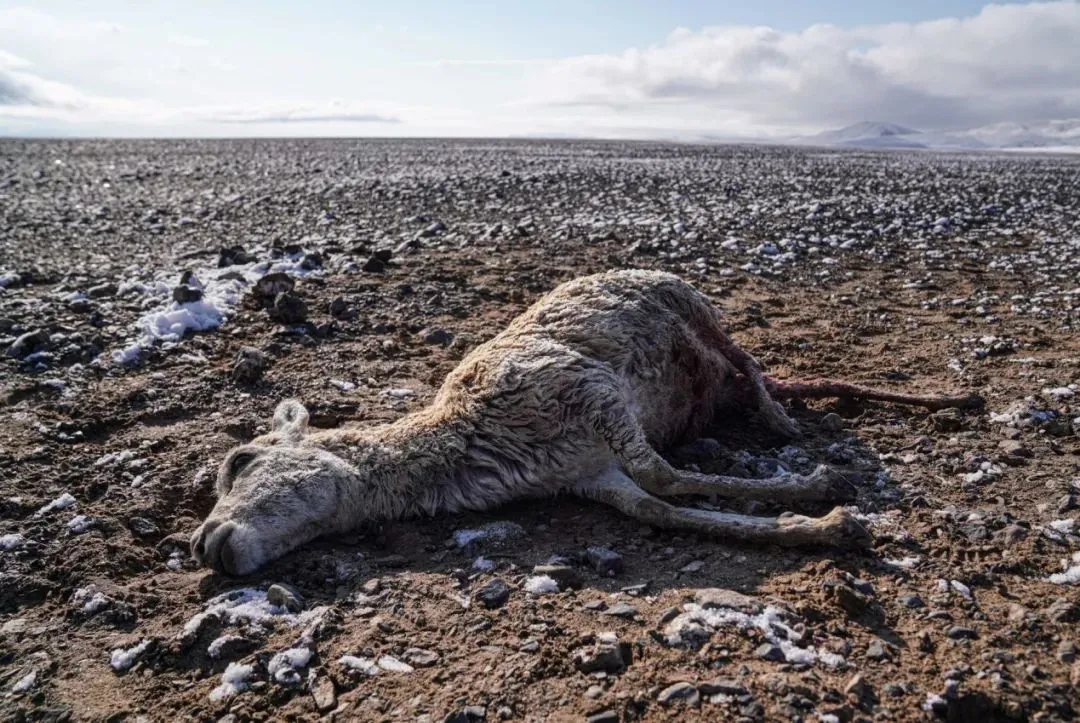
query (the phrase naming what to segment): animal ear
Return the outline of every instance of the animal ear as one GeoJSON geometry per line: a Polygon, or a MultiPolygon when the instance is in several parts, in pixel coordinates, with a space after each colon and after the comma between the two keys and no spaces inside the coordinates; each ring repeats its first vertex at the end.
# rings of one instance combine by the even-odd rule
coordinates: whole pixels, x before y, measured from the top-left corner
{"type": "Polygon", "coordinates": [[[307,432],[309,417],[308,411],[298,400],[290,399],[280,403],[276,409],[273,420],[273,430],[291,439],[297,440],[307,432]]]}

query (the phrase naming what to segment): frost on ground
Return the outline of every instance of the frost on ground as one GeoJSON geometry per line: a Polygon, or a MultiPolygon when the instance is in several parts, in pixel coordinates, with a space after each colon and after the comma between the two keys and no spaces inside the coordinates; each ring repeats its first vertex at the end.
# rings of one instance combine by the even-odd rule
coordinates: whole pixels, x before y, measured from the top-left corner
{"type": "Polygon", "coordinates": [[[192,618],[185,624],[181,636],[194,635],[206,618],[216,618],[231,626],[245,623],[258,627],[272,627],[279,621],[292,625],[306,623],[318,618],[326,609],[321,607],[305,611],[297,615],[290,613],[283,607],[275,605],[269,602],[265,591],[249,588],[241,588],[224,593],[209,600],[206,609],[192,618]]]}
{"type": "Polygon", "coordinates": [[[456,545],[462,548],[476,542],[498,544],[523,537],[527,534],[520,524],[506,521],[497,521],[486,524],[474,529],[462,529],[454,532],[453,539],[456,545]]]}
{"type": "MultiPolygon", "coordinates": [[[[154,281],[147,283],[130,281],[120,286],[119,295],[139,293],[157,304],[136,322],[135,334],[126,347],[112,352],[112,359],[116,364],[127,365],[139,361],[145,351],[157,343],[170,346],[179,342],[188,331],[203,331],[216,329],[224,324],[237,310],[249,288],[265,276],[274,273],[285,273],[291,276],[304,277],[319,273],[317,269],[307,268],[303,262],[304,253],[295,253],[276,260],[234,265],[227,268],[207,267],[194,270],[186,285],[201,291],[201,299],[182,302],[171,299],[175,272],[159,271],[154,281]]],[[[264,253],[267,249],[255,249],[264,253]]]]}
{"type": "Polygon", "coordinates": [[[400,673],[411,673],[415,671],[413,667],[390,656],[384,655],[375,660],[367,658],[349,655],[339,658],[339,663],[350,670],[369,676],[377,675],[381,671],[400,673]]]}
{"type": "Polygon", "coordinates": [[[30,672],[21,678],[12,686],[11,691],[14,694],[21,694],[29,691],[35,686],[37,679],[37,671],[35,670],[30,672]]]}
{"type": "Polygon", "coordinates": [[[530,576],[524,584],[524,590],[528,593],[534,595],[554,594],[559,592],[559,585],[554,579],[546,575],[530,576]]]}
{"type": "Polygon", "coordinates": [[[790,663],[810,664],[819,661],[830,667],[838,667],[846,663],[843,656],[809,646],[801,647],[794,642],[802,638],[801,634],[787,625],[785,612],[773,606],[766,606],[760,612],[752,614],[728,608],[706,608],[696,603],[688,603],[683,606],[683,611],[666,626],[665,635],[669,645],[697,647],[705,642],[715,630],[725,627],[734,627],[744,631],[755,629],[763,634],[764,639],[776,646],[782,651],[785,660],[790,663]]]}
{"type": "Polygon", "coordinates": [[[1064,572],[1051,574],[1049,577],[1049,581],[1054,584],[1063,585],[1080,585],[1080,552],[1075,552],[1072,556],[1070,566],[1068,561],[1063,561],[1062,567],[1065,568],[1064,572]]]}
{"type": "Polygon", "coordinates": [[[312,651],[305,647],[289,648],[275,655],[268,664],[268,672],[277,683],[285,685],[298,685],[301,681],[298,670],[307,666],[313,655],[312,651]]]}
{"type": "Polygon", "coordinates": [[[71,599],[73,603],[80,606],[80,611],[85,615],[93,615],[107,608],[112,604],[112,600],[92,586],[76,590],[71,599]]]}
{"type": "Polygon", "coordinates": [[[254,674],[254,666],[231,662],[222,675],[220,684],[210,692],[209,697],[211,701],[216,702],[227,700],[237,694],[246,690],[250,687],[250,681],[254,674]]]}
{"type": "Polygon", "coordinates": [[[40,517],[53,511],[66,509],[75,505],[77,500],[69,493],[63,493],[59,497],[42,507],[34,513],[34,517],[40,517]]]}
{"type": "Polygon", "coordinates": [[[85,515],[77,515],[67,523],[68,530],[75,535],[82,534],[91,528],[94,524],[92,519],[85,515]]]}
{"type": "Polygon", "coordinates": [[[9,552],[20,548],[24,546],[26,542],[26,538],[17,533],[11,533],[0,536],[0,551],[9,552]]]}
{"type": "Polygon", "coordinates": [[[129,649],[117,648],[112,651],[110,657],[110,666],[117,672],[122,672],[131,668],[137,659],[150,645],[150,640],[144,639],[137,645],[129,649]]]}

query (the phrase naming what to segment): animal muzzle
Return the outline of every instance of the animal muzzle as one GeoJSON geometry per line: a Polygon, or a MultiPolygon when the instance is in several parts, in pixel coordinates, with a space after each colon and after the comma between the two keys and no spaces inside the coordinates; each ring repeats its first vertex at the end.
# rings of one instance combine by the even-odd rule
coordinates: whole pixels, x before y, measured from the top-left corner
{"type": "Polygon", "coordinates": [[[229,520],[221,520],[209,518],[196,530],[191,539],[191,552],[197,563],[210,567],[217,572],[229,575],[245,575],[248,570],[240,568],[245,567],[240,561],[232,539],[237,529],[237,524],[229,520]]]}

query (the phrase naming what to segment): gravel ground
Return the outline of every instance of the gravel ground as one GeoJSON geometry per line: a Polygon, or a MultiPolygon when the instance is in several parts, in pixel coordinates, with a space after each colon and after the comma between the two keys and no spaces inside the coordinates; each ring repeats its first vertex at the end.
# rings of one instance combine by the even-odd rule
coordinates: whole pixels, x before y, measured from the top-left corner
{"type": "MultiPolygon", "coordinates": [[[[2,141],[0,152],[0,713],[5,720],[447,720],[1073,720],[1079,711],[1080,528],[1080,157],[910,154],[613,143],[460,141],[2,141]],[[581,274],[630,266],[681,273],[726,309],[734,338],[780,378],[822,375],[906,391],[975,391],[987,399],[986,410],[932,414],[888,405],[816,403],[793,410],[806,434],[791,446],[738,418],[668,453],[677,464],[750,477],[830,463],[858,484],[855,506],[876,540],[866,553],[761,548],[642,527],[611,509],[571,499],[530,502],[477,514],[365,527],[351,536],[314,542],[247,579],[229,579],[194,568],[186,538],[212,506],[212,474],[226,449],[265,430],[276,402],[293,394],[309,404],[315,427],[389,420],[426,403],[457,360],[557,283],[581,274]]],[[[715,500],[698,504],[764,514],[783,511],[768,504],[715,500]]]]}

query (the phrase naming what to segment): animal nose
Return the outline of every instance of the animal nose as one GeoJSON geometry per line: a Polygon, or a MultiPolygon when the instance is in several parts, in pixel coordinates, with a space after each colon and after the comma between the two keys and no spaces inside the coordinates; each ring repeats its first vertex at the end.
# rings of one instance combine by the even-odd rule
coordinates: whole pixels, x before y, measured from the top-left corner
{"type": "Polygon", "coordinates": [[[235,555],[228,541],[237,526],[232,522],[209,519],[192,535],[191,550],[193,556],[198,563],[209,566],[217,572],[229,575],[236,575],[235,555]]]}

